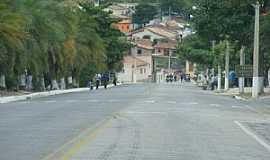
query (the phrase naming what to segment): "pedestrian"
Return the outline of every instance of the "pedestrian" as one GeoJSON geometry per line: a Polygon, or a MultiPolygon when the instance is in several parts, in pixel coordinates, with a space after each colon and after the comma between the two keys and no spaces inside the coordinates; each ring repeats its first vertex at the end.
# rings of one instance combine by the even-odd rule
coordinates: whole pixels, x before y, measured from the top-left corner
{"type": "Polygon", "coordinates": [[[118,78],[114,77],[113,82],[114,86],[117,86],[117,79],[118,78]]]}
{"type": "Polygon", "coordinates": [[[98,73],[95,78],[96,78],[96,90],[100,89],[99,88],[100,82],[100,75],[98,73]]]}
{"type": "Polygon", "coordinates": [[[181,84],[183,82],[184,78],[184,76],[182,72],[180,76],[181,80],[181,84]]]}
{"type": "Polygon", "coordinates": [[[178,81],[177,80],[177,78],[175,74],[174,76],[174,82],[178,81]]]}
{"type": "Polygon", "coordinates": [[[108,81],[109,83],[109,78],[108,74],[103,74],[101,78],[102,84],[103,84],[105,89],[107,89],[108,81]]]}
{"type": "Polygon", "coordinates": [[[89,81],[89,85],[88,83],[90,90],[93,90],[93,82],[91,78],[89,81]]]}

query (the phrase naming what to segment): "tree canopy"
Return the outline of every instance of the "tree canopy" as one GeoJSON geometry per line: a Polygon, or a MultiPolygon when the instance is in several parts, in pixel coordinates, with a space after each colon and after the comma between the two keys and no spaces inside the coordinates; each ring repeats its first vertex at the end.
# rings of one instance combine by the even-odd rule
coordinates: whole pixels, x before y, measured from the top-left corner
{"type": "MultiPolygon", "coordinates": [[[[4,0],[0,2],[0,88],[5,86],[3,80],[7,81],[5,82],[8,89],[17,88],[20,86],[20,76],[29,76],[33,77],[34,83],[44,83],[40,80],[45,79],[50,85],[53,81],[58,81],[63,78],[73,77],[75,86],[79,85],[78,83],[82,77],[86,77],[90,78],[94,73],[119,70],[124,53],[128,48],[127,42],[121,38],[122,34],[117,30],[114,29],[110,26],[115,22],[108,13],[99,8],[94,7],[89,1],[81,0],[74,1],[70,0],[12,0],[4,0]]],[[[81,81],[83,85],[86,83],[81,81]]]]}

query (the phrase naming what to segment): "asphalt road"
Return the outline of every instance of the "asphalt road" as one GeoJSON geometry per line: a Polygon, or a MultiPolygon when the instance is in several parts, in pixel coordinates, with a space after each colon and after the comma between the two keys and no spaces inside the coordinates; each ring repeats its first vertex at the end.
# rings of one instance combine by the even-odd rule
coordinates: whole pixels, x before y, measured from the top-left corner
{"type": "Polygon", "coordinates": [[[27,101],[16,102],[7,104],[0,104],[0,160],[47,160],[52,159],[71,160],[198,160],[270,160],[270,109],[258,102],[244,102],[235,100],[229,97],[217,96],[208,91],[203,91],[190,84],[142,84],[136,85],[122,86],[105,90],[61,95],[27,101]]]}

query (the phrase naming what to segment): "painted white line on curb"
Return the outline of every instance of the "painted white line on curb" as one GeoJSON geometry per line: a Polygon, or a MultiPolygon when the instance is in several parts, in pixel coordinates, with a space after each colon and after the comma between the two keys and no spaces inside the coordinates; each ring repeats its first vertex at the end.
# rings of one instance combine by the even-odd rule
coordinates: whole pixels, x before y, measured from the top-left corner
{"type": "Polygon", "coordinates": [[[238,121],[234,121],[234,123],[238,125],[241,129],[242,130],[248,135],[254,139],[261,145],[270,152],[270,145],[268,144],[263,140],[255,134],[248,129],[238,121]]]}

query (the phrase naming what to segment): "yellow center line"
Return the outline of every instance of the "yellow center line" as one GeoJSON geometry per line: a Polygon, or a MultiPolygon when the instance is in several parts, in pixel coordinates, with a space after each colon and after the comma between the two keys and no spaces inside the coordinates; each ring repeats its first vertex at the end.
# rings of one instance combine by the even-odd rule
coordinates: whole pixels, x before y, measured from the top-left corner
{"type": "Polygon", "coordinates": [[[96,138],[103,130],[109,126],[110,121],[107,122],[100,127],[84,138],[78,142],[73,145],[67,152],[62,155],[60,159],[63,160],[70,160],[75,154],[76,156],[76,152],[77,154],[79,150],[96,139],[96,138]]]}

